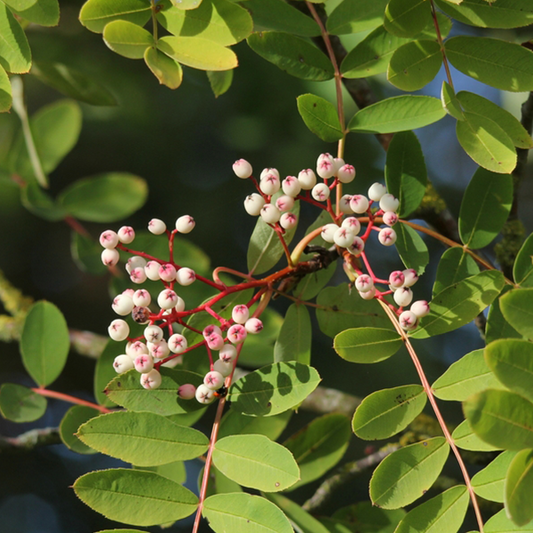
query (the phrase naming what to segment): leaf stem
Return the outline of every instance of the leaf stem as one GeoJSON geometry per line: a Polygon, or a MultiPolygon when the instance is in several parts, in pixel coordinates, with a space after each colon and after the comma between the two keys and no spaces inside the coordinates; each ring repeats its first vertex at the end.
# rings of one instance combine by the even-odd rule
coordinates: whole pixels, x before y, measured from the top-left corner
{"type": "Polygon", "coordinates": [[[436,30],[437,40],[440,47],[443,58],[443,62],[449,84],[453,91],[454,89],[453,82],[447,58],[445,51],[443,40],[437,18],[435,6],[433,0],[430,0],[431,11],[435,29],[436,30]]]}
{"type": "Polygon", "coordinates": [[[39,387],[37,388],[32,388],[31,390],[36,393],[42,396],[57,399],[71,403],[79,405],[87,406],[92,408],[98,410],[103,413],[109,413],[113,411],[103,406],[84,400],[75,397],[67,394],[39,387]]]}

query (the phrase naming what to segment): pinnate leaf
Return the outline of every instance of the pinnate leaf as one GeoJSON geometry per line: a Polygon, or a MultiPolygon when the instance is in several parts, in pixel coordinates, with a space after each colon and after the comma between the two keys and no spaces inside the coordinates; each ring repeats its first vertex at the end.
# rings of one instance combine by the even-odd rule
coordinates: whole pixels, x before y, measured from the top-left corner
{"type": "Polygon", "coordinates": [[[506,515],[506,510],[502,509],[487,521],[484,529],[485,533],[508,533],[515,532],[529,533],[533,532],[533,524],[528,524],[524,526],[519,526],[513,523],[506,515]]]}
{"type": "Polygon", "coordinates": [[[12,10],[16,15],[25,20],[46,27],[57,26],[59,22],[59,16],[60,12],[58,0],[38,0],[29,7],[21,10],[15,9],[12,10]]]}
{"type": "Polygon", "coordinates": [[[408,268],[414,269],[418,275],[422,275],[429,261],[429,253],[426,244],[419,234],[411,227],[402,223],[393,225],[397,235],[396,247],[404,265],[408,268]]]}

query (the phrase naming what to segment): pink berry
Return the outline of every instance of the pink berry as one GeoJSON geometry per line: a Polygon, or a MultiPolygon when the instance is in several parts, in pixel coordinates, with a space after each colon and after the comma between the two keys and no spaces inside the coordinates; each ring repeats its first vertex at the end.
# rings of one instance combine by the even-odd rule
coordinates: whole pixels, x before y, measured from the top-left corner
{"type": "Polygon", "coordinates": [[[418,324],[418,319],[414,313],[410,311],[403,311],[399,317],[399,321],[400,325],[403,329],[407,331],[412,330],[416,328],[418,324]]]}
{"type": "Polygon", "coordinates": [[[144,354],[148,354],[149,352],[147,346],[143,342],[139,341],[135,341],[126,345],[126,353],[130,358],[134,359],[138,356],[144,354]]]}
{"type": "Polygon", "coordinates": [[[317,183],[313,188],[311,192],[312,197],[317,201],[322,202],[326,201],[330,195],[330,190],[326,183],[317,183]]]}
{"type": "Polygon", "coordinates": [[[341,197],[339,205],[340,209],[340,211],[344,214],[352,214],[354,213],[350,205],[351,199],[352,199],[352,195],[346,194],[341,197]]]}
{"type": "Polygon", "coordinates": [[[279,222],[282,228],[289,230],[293,228],[297,225],[297,217],[295,214],[288,212],[290,213],[283,213],[280,218],[279,222]]]}
{"type": "Polygon", "coordinates": [[[115,249],[111,249],[105,248],[101,254],[101,260],[104,265],[108,267],[115,266],[118,262],[120,258],[119,252],[115,249]]]}
{"type": "Polygon", "coordinates": [[[348,217],[343,220],[343,221],[341,226],[350,229],[350,230],[354,235],[358,235],[360,231],[361,227],[361,225],[359,221],[356,217],[348,217]]]}
{"type": "Polygon", "coordinates": [[[234,344],[238,344],[244,341],[247,335],[247,332],[244,326],[239,324],[235,324],[228,329],[227,336],[229,341],[234,344]]]}
{"type": "Polygon", "coordinates": [[[383,223],[389,226],[392,226],[397,223],[399,217],[396,213],[391,211],[388,211],[383,214],[383,223]]]}
{"type": "Polygon", "coordinates": [[[347,247],[347,250],[353,255],[357,257],[358,256],[362,253],[365,247],[365,243],[359,236],[355,236],[353,239],[352,243],[347,247]]]}
{"type": "Polygon", "coordinates": [[[152,355],[143,354],[136,357],[134,361],[134,365],[136,370],[141,373],[146,373],[150,372],[153,368],[154,364],[152,355]]]}
{"type": "Polygon", "coordinates": [[[355,169],[352,165],[346,164],[339,168],[337,175],[338,180],[342,183],[348,183],[352,182],[355,177],[356,173],[355,169]]]}
{"type": "Polygon", "coordinates": [[[396,232],[391,228],[382,228],[378,234],[378,239],[381,244],[385,246],[392,246],[396,242],[397,236],[396,232]]]}
{"type": "Polygon", "coordinates": [[[361,292],[367,292],[371,290],[374,286],[373,280],[370,276],[366,274],[361,274],[363,275],[358,276],[355,282],[355,286],[358,291],[361,292]]]}
{"type": "Polygon", "coordinates": [[[276,207],[280,210],[280,212],[290,211],[294,206],[294,198],[290,196],[286,195],[282,195],[277,199],[275,203],[276,207]]]}
{"type": "Polygon", "coordinates": [[[130,279],[133,283],[137,284],[141,284],[145,282],[147,278],[144,268],[140,267],[135,267],[137,268],[132,269],[130,273],[130,279]]]}
{"type": "Polygon", "coordinates": [[[430,310],[430,307],[427,301],[423,300],[418,300],[420,301],[416,301],[411,305],[410,310],[412,312],[419,318],[421,318],[429,314],[430,310]]]}
{"type": "Polygon", "coordinates": [[[112,249],[116,248],[116,247],[119,242],[119,238],[116,232],[109,230],[105,230],[100,236],[99,241],[102,246],[107,249],[112,249]]]}
{"type": "Polygon", "coordinates": [[[363,300],[369,300],[373,299],[376,293],[376,289],[377,288],[373,287],[369,290],[364,292],[363,291],[359,291],[359,294],[363,300]]]}
{"type": "Polygon", "coordinates": [[[256,334],[260,332],[263,328],[263,324],[261,320],[257,318],[249,318],[244,325],[247,332],[251,334],[256,334]]]}
{"type": "Polygon", "coordinates": [[[407,288],[412,286],[418,281],[419,277],[414,269],[407,269],[403,271],[403,272],[405,279],[404,284],[407,288]]]}
{"type": "Polygon", "coordinates": [[[404,273],[400,271],[394,271],[390,274],[389,279],[389,284],[391,288],[396,289],[401,287],[404,285],[405,279],[404,273]]]}
{"type": "Polygon", "coordinates": [[[159,266],[159,271],[158,271],[160,279],[167,282],[171,282],[175,280],[176,278],[176,269],[172,264],[168,263],[159,266]]]}
{"type": "Polygon", "coordinates": [[[270,196],[278,192],[281,186],[279,177],[272,173],[268,173],[267,175],[262,178],[259,185],[261,190],[265,195],[270,196]]]}
{"type": "Polygon", "coordinates": [[[181,385],[178,389],[178,395],[180,399],[188,400],[194,398],[195,396],[196,391],[196,387],[194,385],[190,384],[183,384],[185,385],[181,385]]]}
{"type": "Polygon", "coordinates": [[[216,333],[220,335],[222,334],[222,331],[220,327],[216,325],[212,324],[207,326],[203,329],[202,335],[203,333],[204,338],[206,338],[214,333],[216,333]]]}
{"type": "Polygon", "coordinates": [[[204,380],[204,385],[208,387],[209,389],[213,390],[217,390],[223,386],[224,382],[224,377],[219,372],[215,371],[210,371],[205,375],[204,380]]]}
{"type": "Polygon", "coordinates": [[[173,290],[169,289],[165,289],[159,293],[157,300],[158,305],[161,309],[168,310],[174,308],[177,302],[177,295],[173,290]]]}
{"type": "Polygon", "coordinates": [[[224,339],[221,334],[215,333],[213,333],[210,335],[205,339],[208,346],[211,350],[215,350],[217,351],[221,349],[224,345],[224,339]]]}
{"type": "Polygon", "coordinates": [[[232,318],[235,323],[240,324],[245,324],[249,317],[249,308],[245,305],[236,305],[232,311],[232,318]]]}
{"type": "Polygon", "coordinates": [[[322,178],[327,180],[333,176],[336,172],[336,167],[334,159],[329,153],[319,155],[317,162],[317,174],[322,178]]]}
{"type": "Polygon", "coordinates": [[[125,244],[129,244],[130,243],[134,240],[135,236],[135,232],[133,228],[129,226],[124,226],[119,229],[118,234],[119,239],[121,243],[125,244]]]}

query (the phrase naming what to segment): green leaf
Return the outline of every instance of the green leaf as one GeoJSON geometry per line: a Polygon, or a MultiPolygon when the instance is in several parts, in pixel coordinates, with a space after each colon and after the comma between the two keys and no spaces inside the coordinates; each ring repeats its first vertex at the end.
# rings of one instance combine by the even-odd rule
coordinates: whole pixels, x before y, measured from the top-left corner
{"type": "Polygon", "coordinates": [[[73,258],[80,270],[96,275],[101,275],[108,271],[107,267],[102,263],[101,256],[102,248],[99,243],[91,238],[72,230],[71,245],[71,252],[73,258]]]}
{"type": "Polygon", "coordinates": [[[436,437],[431,439],[416,443],[397,450],[383,460],[375,470],[370,482],[370,496],[373,503],[385,509],[395,509],[406,506],[420,498],[433,484],[439,475],[449,454],[449,446],[444,437],[436,437]]]}
{"type": "Polygon", "coordinates": [[[229,392],[232,409],[251,416],[271,416],[295,407],[301,403],[318,385],[321,379],[317,371],[313,368],[296,362],[286,363],[280,362],[257,370],[243,377],[232,385],[229,392]]]}
{"type": "Polygon", "coordinates": [[[16,10],[22,10],[27,9],[36,3],[36,0],[8,0],[5,2],[3,2],[12,8],[16,10]]]}
{"type": "Polygon", "coordinates": [[[232,84],[233,78],[233,70],[228,70],[226,71],[207,71],[207,75],[213,94],[217,97],[227,92],[232,84]]]}
{"type": "Polygon", "coordinates": [[[151,33],[134,23],[124,20],[114,20],[106,25],[103,31],[103,38],[107,46],[112,50],[122,56],[132,59],[139,59],[143,58],[147,49],[155,45],[154,39],[151,33]]]}
{"type": "Polygon", "coordinates": [[[160,83],[172,89],[176,89],[181,85],[182,79],[182,69],[179,63],[157,49],[152,47],[145,49],[144,57],[145,62],[151,71],[160,83]]]}
{"type": "Polygon", "coordinates": [[[520,527],[513,523],[506,515],[506,511],[507,510],[503,509],[496,514],[487,521],[484,529],[485,533],[509,533],[517,531],[530,533],[533,532],[533,524],[529,524],[525,526],[520,527]]]}
{"type": "Polygon", "coordinates": [[[263,417],[252,417],[241,414],[234,410],[229,410],[224,415],[221,422],[218,438],[221,439],[227,436],[239,434],[257,434],[264,435],[273,441],[277,439],[286,427],[293,413],[290,409],[275,416],[263,417]]]}
{"type": "Polygon", "coordinates": [[[415,134],[409,130],[395,134],[388,148],[385,170],[385,177],[388,192],[400,200],[398,215],[402,218],[407,216],[417,209],[424,196],[427,184],[427,172],[423,153],[419,142],[415,134]]]}
{"type": "Polygon", "coordinates": [[[36,76],[39,80],[65,95],[75,99],[92,105],[109,106],[116,106],[118,102],[111,92],[88,76],[81,72],[61,63],[39,61],[33,63],[31,74],[36,76]]]}
{"type": "Polygon", "coordinates": [[[311,341],[312,333],[310,316],[306,306],[295,303],[288,308],[274,348],[274,362],[280,362],[295,361],[305,364],[310,364],[311,356],[311,341]]]}
{"type": "Polygon", "coordinates": [[[492,242],[497,236],[503,227],[508,217],[513,201],[513,178],[509,175],[496,174],[480,168],[474,174],[463,196],[459,218],[459,232],[462,242],[471,249],[483,248],[492,242]]]}
{"type": "Polygon", "coordinates": [[[178,460],[186,460],[193,459],[201,455],[207,450],[209,441],[204,434],[194,429],[177,425],[163,416],[148,412],[115,412],[99,416],[85,423],[78,430],[77,437],[88,446],[100,452],[133,464],[137,466],[155,466],[169,463],[178,460]]]}
{"type": "Polygon", "coordinates": [[[31,307],[25,319],[21,335],[20,348],[24,366],[29,374],[40,387],[45,387],[55,381],[65,366],[70,346],[69,335],[67,324],[60,310],[52,303],[45,301],[38,301],[31,307]]]}
{"type": "Polygon", "coordinates": [[[286,448],[262,435],[234,435],[218,440],[213,451],[213,461],[215,465],[224,475],[243,486],[267,492],[276,492],[284,490],[293,485],[300,477],[299,468],[292,454],[286,448]]]}
{"type": "Polygon", "coordinates": [[[533,344],[525,340],[513,339],[501,339],[488,344],[485,349],[485,358],[488,365],[499,380],[502,383],[509,389],[514,391],[533,402],[533,344]]]}
{"type": "Polygon", "coordinates": [[[139,381],[139,372],[132,370],[118,376],[110,382],[105,391],[108,397],[115,403],[132,411],[147,411],[164,416],[187,413],[202,408],[201,404],[177,398],[177,390],[182,383],[191,383],[196,386],[203,382],[203,376],[187,371],[168,369],[161,367],[162,383],[158,389],[149,391],[143,388],[139,381]]]}
{"type": "Polygon", "coordinates": [[[182,64],[196,69],[210,71],[222,71],[235,68],[238,64],[237,57],[233,51],[213,41],[199,37],[166,36],[159,39],[157,43],[157,48],[173,59],[182,64]]]}
{"type": "Polygon", "coordinates": [[[109,339],[96,362],[96,367],[94,372],[93,385],[94,395],[98,404],[108,407],[112,407],[117,405],[105,394],[105,389],[108,383],[114,379],[117,375],[113,365],[114,358],[121,353],[125,353],[125,343],[122,343],[122,348],[118,348],[117,342],[109,339]]]}
{"type": "Polygon", "coordinates": [[[101,530],[95,533],[147,533],[145,532],[140,530],[134,529],[136,530],[130,529],[114,529],[110,530],[109,529],[105,530],[101,530]]]}
{"type": "Polygon", "coordinates": [[[450,248],[443,253],[438,264],[437,271],[433,288],[433,295],[440,293],[446,288],[456,283],[474,275],[478,274],[480,270],[472,256],[465,251],[462,247],[458,246],[450,248]]]}
{"type": "Polygon", "coordinates": [[[276,311],[271,308],[267,308],[261,315],[263,326],[260,335],[249,335],[246,340],[239,356],[239,364],[248,367],[257,368],[274,362],[274,347],[284,320],[282,316],[276,311]]]}
{"type": "Polygon", "coordinates": [[[385,439],[397,434],[404,429],[422,412],[427,400],[427,395],[421,385],[406,385],[375,392],[366,397],[357,408],[353,417],[352,426],[354,433],[359,437],[365,440],[378,440],[385,439]]]}
{"type": "Polygon", "coordinates": [[[340,140],[343,136],[343,134],[336,108],[333,104],[321,97],[311,94],[306,94],[298,97],[297,102],[298,110],[307,127],[322,140],[326,142],[332,142],[340,140]]]}
{"type": "Polygon", "coordinates": [[[178,36],[188,36],[201,37],[215,42],[223,46],[234,45],[249,36],[253,29],[253,22],[249,13],[242,7],[235,3],[225,0],[203,0],[200,6],[193,10],[171,9],[162,9],[157,15],[158,21],[172,34],[178,36]]]}
{"type": "Polygon", "coordinates": [[[408,95],[403,95],[386,99],[366,107],[356,113],[349,122],[348,127],[350,131],[366,133],[392,133],[420,128],[438,121],[446,115],[439,99],[430,96],[408,95]]]}
{"type": "MultiPolygon", "coordinates": [[[[284,249],[281,243],[279,236],[272,227],[265,223],[260,216],[257,221],[248,246],[247,257],[247,264],[250,274],[260,274],[272,269],[284,254],[284,249]]],[[[286,243],[289,245],[297,228],[295,227],[285,232],[284,237],[286,243]]],[[[295,205],[291,211],[298,217],[299,212],[299,202],[295,202],[295,205]]],[[[276,201],[276,196],[271,200],[276,201]]]]}
{"type": "Polygon", "coordinates": [[[464,111],[490,118],[494,122],[501,127],[510,138],[516,147],[525,148],[531,148],[533,145],[533,141],[527,131],[517,119],[510,113],[491,101],[477,94],[466,91],[461,91],[457,94],[457,98],[464,111]]]}
{"type": "MultiPolygon", "coordinates": [[[[387,510],[376,507],[369,501],[363,501],[339,509],[331,516],[343,524],[351,525],[349,531],[353,531],[353,525],[357,524],[357,531],[364,533],[393,533],[401,520],[407,514],[403,509],[387,510]]],[[[338,533],[342,533],[345,531],[341,529],[338,533]]],[[[338,532],[335,528],[334,533],[338,532]]]]}
{"type": "Polygon", "coordinates": [[[21,10],[13,9],[14,13],[25,20],[45,27],[57,26],[59,22],[59,4],[57,0],[39,0],[33,3],[29,8],[21,10]]]}
{"type": "Polygon", "coordinates": [[[140,470],[118,469],[91,472],[78,478],[73,486],[76,495],[88,506],[110,519],[133,525],[144,526],[155,525],[175,521],[188,516],[196,510],[198,499],[192,492],[175,482],[151,472],[140,470]]]}
{"type": "Polygon", "coordinates": [[[431,22],[431,13],[430,6],[425,0],[390,0],[385,10],[384,26],[387,31],[392,34],[401,37],[413,37],[431,22]]]}
{"type": "Polygon", "coordinates": [[[445,51],[448,59],[453,66],[463,73],[483,83],[496,88],[516,92],[529,91],[533,90],[533,52],[517,44],[490,38],[466,36],[457,36],[445,41],[445,51]]]}
{"type": "Polygon", "coordinates": [[[287,518],[279,508],[265,498],[244,493],[230,493],[211,496],[205,500],[202,511],[203,516],[207,519],[211,528],[217,533],[229,532],[236,533],[270,533],[274,531],[278,533],[293,533],[293,529],[287,518]]]}
{"type": "Polygon", "coordinates": [[[533,339],[533,289],[516,289],[510,291],[500,298],[500,305],[501,311],[504,317],[518,333],[529,339],[533,339]]]}
{"type": "Polygon", "coordinates": [[[14,74],[18,74],[27,73],[31,67],[31,52],[29,44],[23,29],[12,13],[4,3],[0,3],[0,65],[7,71],[14,74]]]}
{"type": "Polygon", "coordinates": [[[350,424],[346,416],[339,414],[329,414],[316,419],[285,441],[284,445],[293,455],[300,468],[300,480],[292,486],[291,490],[319,478],[337,464],[342,458],[348,447],[351,435],[350,424]]]}
{"type": "Polygon", "coordinates": [[[448,287],[434,297],[430,303],[430,314],[421,319],[420,327],[410,335],[414,338],[421,339],[452,331],[470,322],[498,296],[505,282],[502,272],[497,271],[485,271],[453,284],[448,287]]]}
{"type": "MultiPolygon", "coordinates": [[[[217,494],[229,493],[244,492],[241,486],[227,477],[222,472],[212,465],[210,473],[210,477],[206,495],[208,497],[217,494]]],[[[204,469],[202,469],[198,478],[198,483],[200,487],[204,471],[204,469]]]]}
{"type": "Polygon", "coordinates": [[[423,533],[431,531],[440,531],[448,533],[456,533],[462,525],[469,503],[469,495],[466,486],[462,485],[458,485],[449,489],[411,510],[399,524],[396,533],[423,533]]]}
{"type": "MultiPolygon", "coordinates": [[[[31,181],[21,188],[21,204],[33,214],[46,220],[53,221],[62,220],[67,214],[41,187],[36,181],[31,181]]],[[[99,256],[101,253],[101,247],[99,247],[99,256]]],[[[99,259],[101,264],[101,259],[99,259]]]]}
{"type": "Polygon", "coordinates": [[[367,327],[346,329],[335,336],[334,341],[334,349],[342,358],[348,361],[357,363],[368,364],[379,362],[387,359],[396,353],[403,344],[402,339],[395,330],[390,329],[367,327]]]}
{"type": "Polygon", "coordinates": [[[384,11],[388,0],[344,0],[338,4],[336,8],[332,11],[327,19],[326,28],[329,34],[336,35],[351,34],[374,29],[382,24],[384,16],[384,11]]]}
{"type": "Polygon", "coordinates": [[[112,3],[107,0],[88,0],[83,6],[80,12],[79,18],[81,23],[88,29],[93,32],[102,33],[106,25],[111,22],[117,20],[122,20],[131,22],[140,26],[144,26],[151,16],[151,8],[150,4],[144,0],[114,0],[112,3]]]}
{"type": "Polygon", "coordinates": [[[429,253],[426,244],[419,234],[414,229],[403,223],[398,223],[394,225],[397,236],[396,247],[404,265],[408,268],[413,268],[419,276],[424,273],[426,265],[429,263],[429,253]]]}
{"type": "Polygon", "coordinates": [[[482,440],[479,436],[475,434],[468,420],[465,420],[458,425],[452,433],[452,437],[457,447],[465,450],[474,451],[482,451],[484,452],[500,450],[502,447],[494,446],[482,440]]]}
{"type": "Polygon", "coordinates": [[[464,120],[463,111],[460,103],[455,93],[453,88],[445,81],[443,81],[441,92],[441,98],[442,104],[447,113],[458,120],[464,120]]]}
{"type": "Polygon", "coordinates": [[[485,361],[483,348],[466,354],[448,368],[432,385],[432,389],[436,397],[443,400],[459,401],[463,401],[473,394],[489,388],[503,388],[485,361]]]}
{"type": "Polygon", "coordinates": [[[513,267],[513,280],[519,285],[524,288],[533,286],[533,279],[531,276],[533,273],[533,234],[531,234],[522,245],[516,257],[513,267]]]}
{"type": "Polygon", "coordinates": [[[515,28],[530,25],[533,21],[533,8],[529,0],[498,0],[497,2],[491,3],[484,0],[464,0],[456,5],[444,0],[436,0],[436,3],[440,9],[458,21],[478,27],[497,28],[515,28]]]}
{"type": "Polygon", "coordinates": [[[531,505],[531,496],[533,489],[533,450],[522,450],[516,454],[511,463],[505,481],[505,497],[504,501],[506,511],[514,523],[520,526],[528,524],[533,518],[533,508],[531,505]]]}
{"type": "Polygon", "coordinates": [[[442,55],[439,44],[432,40],[419,39],[405,44],[397,49],[392,56],[388,65],[387,76],[388,81],[393,85],[405,91],[415,91],[420,89],[432,81],[439,71],[442,63],[442,55]]]}
{"type": "Polygon", "coordinates": [[[533,447],[533,408],[531,403],[520,395],[510,391],[488,389],[472,396],[463,403],[463,410],[472,428],[481,439],[495,447],[516,450],[533,447]]]}
{"type": "Polygon", "coordinates": [[[196,10],[202,2],[202,0],[172,0],[172,2],[173,6],[179,9],[184,10],[196,10]]]}
{"type": "Polygon", "coordinates": [[[374,300],[366,301],[360,298],[355,298],[347,284],[341,284],[334,287],[327,287],[318,294],[316,314],[320,329],[325,334],[333,338],[338,334],[347,329],[355,326],[360,327],[376,328],[393,330],[392,324],[378,302],[374,300]]]}
{"type": "Polygon", "coordinates": [[[70,449],[76,453],[85,454],[93,454],[97,452],[79,440],[75,434],[78,430],[79,426],[92,418],[96,417],[101,413],[96,409],[87,406],[79,405],[73,405],[67,412],[62,419],[59,427],[59,431],[62,442],[70,449]]]}
{"type": "Polygon", "coordinates": [[[516,451],[504,451],[499,455],[487,466],[472,477],[472,486],[476,494],[487,500],[503,503],[504,499],[504,482],[509,465],[517,453],[516,451]]]}
{"type": "Polygon", "coordinates": [[[270,32],[255,33],[248,37],[247,41],[250,48],[263,58],[277,66],[282,70],[293,76],[310,81],[322,81],[332,79],[334,75],[334,69],[328,57],[319,49],[303,38],[287,33],[270,31],[270,32]]]}
{"type": "Polygon", "coordinates": [[[247,0],[245,6],[252,14],[256,32],[270,30],[285,32],[306,37],[320,36],[320,29],[317,23],[311,17],[306,15],[296,8],[281,0],[247,0]]]}
{"type": "Polygon", "coordinates": [[[71,215],[81,220],[96,222],[112,222],[120,220],[130,215],[139,209],[146,201],[148,190],[146,181],[139,177],[128,173],[114,172],[89,177],[78,180],[62,191],[58,198],[58,203],[71,215]]]}
{"type": "Polygon", "coordinates": [[[463,114],[464,120],[457,122],[456,127],[457,139],[467,154],[477,163],[482,167],[490,171],[505,174],[512,172],[516,165],[517,160],[516,151],[512,140],[502,128],[489,117],[472,113],[466,112],[463,114]]]}
{"type": "Polygon", "coordinates": [[[0,67],[0,114],[10,110],[12,103],[12,93],[11,84],[8,76],[4,69],[0,67]]]}
{"type": "Polygon", "coordinates": [[[30,389],[24,386],[12,383],[3,383],[0,388],[0,412],[4,418],[19,423],[28,422],[32,422],[42,417],[46,411],[47,403],[46,398],[34,392],[30,389]]]}
{"type": "MultiPolygon", "coordinates": [[[[489,309],[485,335],[485,341],[488,343],[501,338],[522,338],[522,335],[519,334],[504,317],[500,308],[500,297],[494,301],[489,309]]],[[[512,286],[506,284],[501,293],[501,296],[512,289],[512,286]]]]}

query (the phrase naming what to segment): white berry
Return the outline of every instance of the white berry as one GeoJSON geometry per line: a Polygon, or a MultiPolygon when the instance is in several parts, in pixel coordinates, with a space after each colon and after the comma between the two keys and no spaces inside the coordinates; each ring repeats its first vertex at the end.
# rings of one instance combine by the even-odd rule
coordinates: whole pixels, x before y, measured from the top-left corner
{"type": "Polygon", "coordinates": [[[117,373],[121,373],[125,372],[134,368],[134,364],[132,359],[126,354],[122,354],[115,358],[113,363],[113,367],[117,373]]]}
{"type": "Polygon", "coordinates": [[[369,188],[368,192],[368,196],[371,200],[376,201],[380,201],[383,196],[387,193],[387,190],[386,186],[378,182],[376,182],[369,188]]]}
{"type": "Polygon", "coordinates": [[[188,342],[186,338],[181,334],[176,333],[170,336],[168,340],[168,345],[170,350],[174,353],[182,353],[188,346],[188,342]]]}
{"type": "Polygon", "coordinates": [[[130,226],[124,226],[119,229],[118,234],[119,239],[121,243],[125,244],[129,244],[133,241],[135,237],[135,233],[134,229],[130,226]]]}
{"type": "Polygon", "coordinates": [[[301,189],[301,185],[298,179],[294,176],[288,176],[282,181],[282,186],[283,192],[287,195],[292,197],[296,197],[300,193],[301,189]]]}
{"type": "Polygon", "coordinates": [[[317,201],[321,202],[325,201],[329,198],[330,194],[330,190],[326,183],[319,183],[314,186],[311,192],[312,197],[317,201]]]}
{"type": "Polygon", "coordinates": [[[110,338],[116,341],[120,341],[124,340],[128,337],[130,330],[128,323],[122,319],[114,319],[108,328],[108,331],[110,338]]]}
{"type": "Polygon", "coordinates": [[[133,309],[134,305],[131,297],[125,294],[120,294],[115,297],[112,304],[112,308],[116,314],[121,316],[125,316],[129,314],[133,309]]]}
{"type": "Polygon", "coordinates": [[[353,195],[350,201],[350,206],[354,213],[361,214],[365,213],[369,207],[369,199],[362,195],[353,195]]]}
{"type": "Polygon", "coordinates": [[[158,262],[154,261],[149,261],[145,266],[144,268],[147,278],[153,281],[157,281],[161,279],[159,273],[159,269],[161,265],[158,262]]]}
{"type": "Polygon", "coordinates": [[[209,389],[206,385],[202,384],[196,388],[195,396],[198,402],[204,404],[208,404],[212,402],[215,398],[214,394],[214,390],[209,389]]]}
{"type": "Polygon", "coordinates": [[[105,230],[100,236],[99,241],[102,246],[107,249],[114,249],[119,242],[119,238],[116,232],[109,230],[105,230]]]}
{"type": "Polygon", "coordinates": [[[176,279],[179,284],[183,286],[187,286],[193,283],[196,279],[195,272],[191,269],[187,267],[183,267],[178,270],[176,275],[176,279]]]}
{"type": "Polygon", "coordinates": [[[253,171],[252,167],[250,163],[244,159],[238,159],[233,165],[233,170],[236,176],[242,179],[246,179],[250,177],[253,171]]]}
{"type": "Polygon", "coordinates": [[[346,164],[341,166],[337,172],[337,176],[338,180],[342,183],[349,183],[353,181],[355,177],[356,173],[355,169],[352,165],[346,164]]]}
{"type": "Polygon", "coordinates": [[[154,325],[150,325],[144,329],[143,335],[148,342],[156,344],[160,342],[163,338],[164,334],[163,330],[158,326],[154,325]]]}
{"type": "Polygon", "coordinates": [[[388,193],[383,195],[379,201],[379,205],[381,209],[385,212],[390,211],[396,212],[399,206],[399,200],[391,194],[388,193]]]}
{"type": "Polygon", "coordinates": [[[141,374],[140,382],[142,386],[146,389],[150,390],[157,389],[161,385],[162,379],[161,375],[156,369],[152,369],[150,372],[141,374]]]}
{"type": "Polygon", "coordinates": [[[148,223],[148,229],[152,234],[159,235],[165,233],[166,229],[166,225],[162,220],[154,218],[148,223]]]}
{"type": "Polygon", "coordinates": [[[280,218],[280,224],[284,229],[289,230],[293,228],[297,225],[297,218],[295,214],[290,212],[288,213],[283,213],[280,218]]]}
{"type": "Polygon", "coordinates": [[[252,216],[258,216],[260,213],[262,208],[265,204],[265,200],[260,194],[256,193],[252,193],[251,195],[247,196],[244,202],[244,206],[247,213],[252,216]]]}
{"type": "Polygon", "coordinates": [[[263,328],[263,324],[261,320],[257,318],[249,318],[244,325],[247,332],[251,334],[256,334],[260,332],[263,328]]]}
{"type": "Polygon", "coordinates": [[[261,217],[265,223],[270,224],[274,224],[279,221],[281,214],[279,210],[275,205],[271,204],[265,204],[261,209],[260,213],[261,217]]]}
{"type": "Polygon", "coordinates": [[[418,300],[420,301],[416,301],[411,305],[410,310],[412,312],[419,318],[421,318],[427,315],[430,311],[430,307],[427,301],[423,300],[418,300]]]}
{"type": "Polygon", "coordinates": [[[175,226],[179,233],[185,234],[190,233],[194,229],[195,225],[195,221],[193,217],[188,215],[183,215],[176,220],[175,226]]]}
{"type": "Polygon", "coordinates": [[[310,169],[306,169],[301,171],[298,175],[298,180],[303,190],[311,190],[315,185],[317,180],[314,172],[310,169]]]}
{"type": "Polygon", "coordinates": [[[400,314],[399,319],[400,326],[407,331],[412,330],[416,328],[418,324],[418,319],[415,314],[411,311],[405,311],[400,314]]]}
{"type": "Polygon", "coordinates": [[[390,246],[394,244],[396,242],[397,236],[396,232],[391,228],[382,228],[378,234],[378,239],[381,244],[385,246],[390,246]]]}
{"type": "Polygon", "coordinates": [[[413,294],[411,289],[407,287],[402,287],[395,290],[393,296],[394,301],[400,306],[405,307],[407,306],[412,302],[413,294]]]}
{"type": "Polygon", "coordinates": [[[105,248],[101,254],[101,260],[104,265],[109,267],[114,266],[119,262],[120,256],[119,252],[115,249],[111,249],[105,248]]]}

